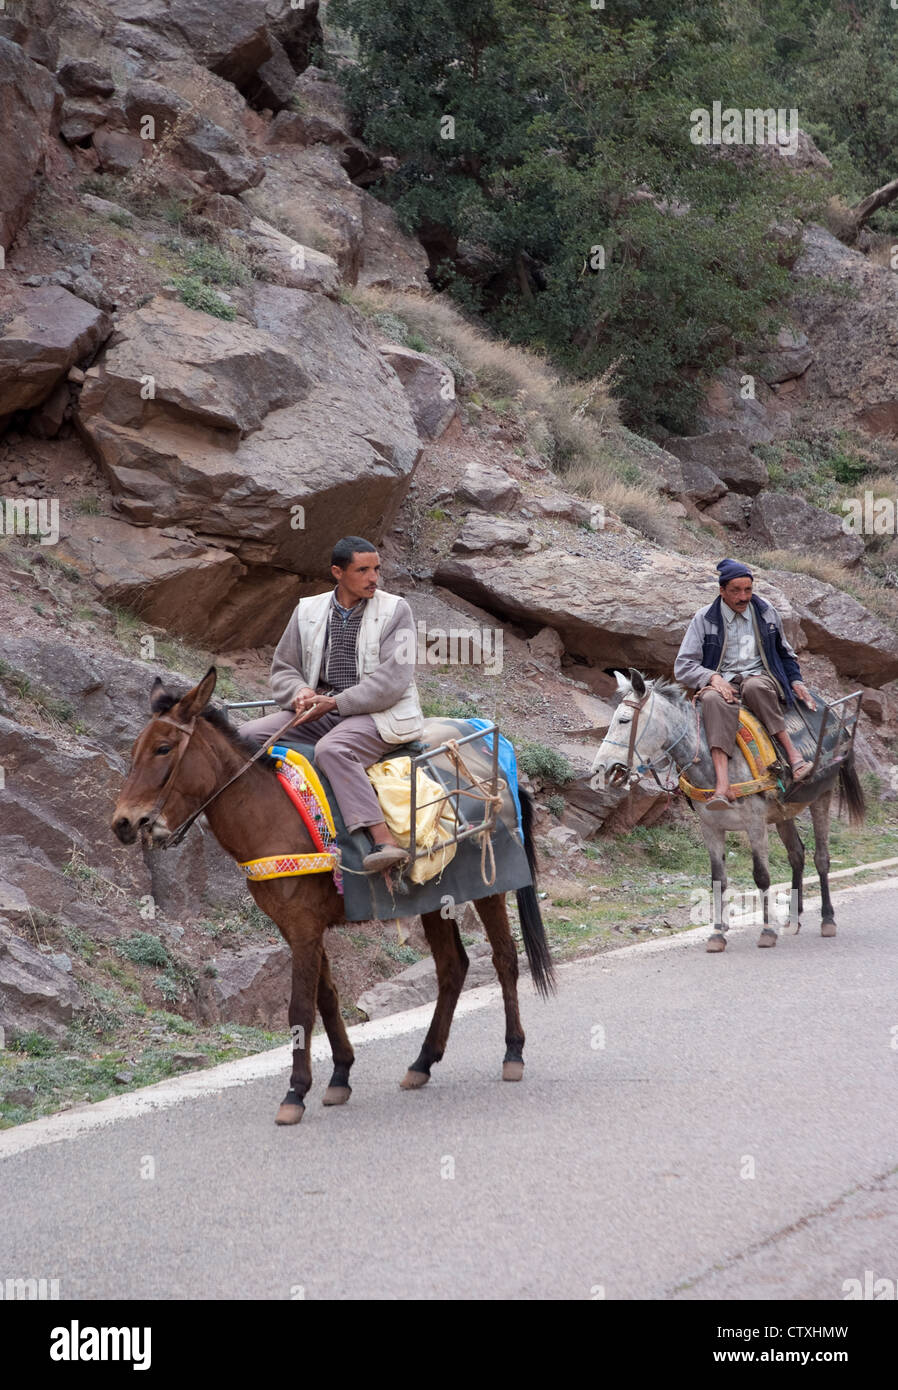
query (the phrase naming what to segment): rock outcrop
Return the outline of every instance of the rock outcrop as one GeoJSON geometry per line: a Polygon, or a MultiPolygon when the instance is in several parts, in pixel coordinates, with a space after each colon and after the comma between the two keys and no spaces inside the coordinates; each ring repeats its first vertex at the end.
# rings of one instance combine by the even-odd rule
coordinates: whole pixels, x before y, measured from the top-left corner
{"type": "Polygon", "coordinates": [[[18,44],[0,36],[0,126],[4,133],[0,146],[0,246],[8,251],[28,215],[44,168],[49,140],[57,128],[63,94],[55,79],[46,69],[32,60],[18,44]]]}
{"type": "Polygon", "coordinates": [[[7,1046],[18,1037],[36,1031],[57,1040],[62,1040],[78,1009],[83,1003],[79,990],[70,972],[13,931],[8,922],[0,916],[0,1039],[4,1039],[7,1046]]]}
{"type": "MultiPolygon", "coordinates": [[[[715,598],[719,588],[708,577],[707,566],[661,550],[646,550],[644,565],[627,571],[615,558],[612,543],[603,557],[591,556],[587,565],[582,558],[565,551],[548,548],[526,555],[452,555],[440,564],[435,574],[436,582],[498,615],[534,630],[549,624],[561,634],[567,653],[602,668],[635,666],[652,674],[670,673],[684,632],[695,611],[715,598]]],[[[787,635],[798,641],[798,616],[780,586],[761,581],[758,592],[775,603],[783,617],[787,635]]]]}
{"type": "MultiPolygon", "coordinates": [[[[187,528],[163,548],[180,569],[200,566],[214,589],[235,579],[234,557],[246,567],[269,566],[276,572],[312,578],[327,576],[333,534],[384,533],[401,503],[421,448],[402,386],[376,350],[361,319],[320,295],[257,283],[253,303],[256,326],[215,321],[178,303],[159,298],[120,321],[114,342],[84,383],[77,420],[82,434],[107,475],[121,516],[139,526],[158,528],[151,548],[162,543],[159,528],[187,528]],[[219,548],[214,562],[189,548],[193,537],[219,548]]],[[[295,597],[295,585],[285,584],[286,604],[271,611],[272,625],[285,618],[295,597]]]]}

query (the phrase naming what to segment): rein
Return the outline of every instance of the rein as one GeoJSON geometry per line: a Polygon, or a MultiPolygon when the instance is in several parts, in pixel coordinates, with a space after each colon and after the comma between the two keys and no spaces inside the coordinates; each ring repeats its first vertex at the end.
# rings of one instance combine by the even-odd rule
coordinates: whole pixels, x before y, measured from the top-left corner
{"type": "MultiPolygon", "coordinates": [[[[166,849],[179,845],[189,829],[208,806],[247,771],[267,751],[268,745],[279,738],[296,723],[299,715],[295,714],[244,763],[233,776],[215,791],[160,844],[159,848],[166,849]]],[[[151,822],[159,814],[173,787],[175,777],[196,725],[196,715],[186,725],[166,714],[156,718],[179,730],[184,736],[179,745],[173,767],[163,786],[162,793],[150,813],[151,822]]]]}

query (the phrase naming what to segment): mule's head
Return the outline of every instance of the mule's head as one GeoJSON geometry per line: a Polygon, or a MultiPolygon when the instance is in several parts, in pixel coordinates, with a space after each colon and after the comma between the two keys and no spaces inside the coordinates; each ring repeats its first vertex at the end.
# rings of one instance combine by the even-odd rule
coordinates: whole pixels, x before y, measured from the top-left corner
{"type": "Polygon", "coordinates": [[[161,844],[215,788],[215,771],[202,750],[200,738],[193,732],[199,717],[211,699],[217,680],[216,667],[211,667],[200,683],[180,698],[169,692],[157,676],[150,693],[151,718],[136,739],[131,751],[131,767],[113,814],[112,830],[123,844],[132,844],[141,832],[154,844],[161,844]]]}
{"type": "Polygon", "coordinates": [[[597,753],[592,766],[592,774],[604,785],[620,788],[636,777],[638,768],[656,762],[663,756],[668,739],[669,724],[662,711],[663,700],[652,699],[658,682],[646,680],[640,672],[632,668],[628,677],[615,670],[620,699],[605,738],[597,753]],[[635,738],[631,748],[631,741],[634,719],[638,721],[635,738]]]}

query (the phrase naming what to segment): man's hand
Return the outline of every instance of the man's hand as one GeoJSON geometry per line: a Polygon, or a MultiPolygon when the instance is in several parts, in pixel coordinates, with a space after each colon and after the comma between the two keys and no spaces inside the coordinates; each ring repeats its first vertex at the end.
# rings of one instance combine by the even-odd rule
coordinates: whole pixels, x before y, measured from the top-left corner
{"type": "Polygon", "coordinates": [[[811,711],[815,711],[817,707],[816,703],[805,685],[802,681],[796,681],[792,683],[792,689],[797,698],[803,702],[811,711]]]}
{"type": "Polygon", "coordinates": [[[709,686],[716,691],[721,694],[727,703],[738,702],[738,694],[734,687],[716,672],[711,678],[709,686]]]}
{"type": "Polygon", "coordinates": [[[294,722],[298,725],[315,720],[332,711],[336,710],[337,706],[336,699],[330,696],[319,695],[312,692],[311,699],[305,701],[299,718],[294,722]]]}
{"type": "Polygon", "coordinates": [[[316,698],[316,692],[309,687],[305,686],[299,688],[294,697],[292,704],[294,711],[301,712],[316,698]]]}

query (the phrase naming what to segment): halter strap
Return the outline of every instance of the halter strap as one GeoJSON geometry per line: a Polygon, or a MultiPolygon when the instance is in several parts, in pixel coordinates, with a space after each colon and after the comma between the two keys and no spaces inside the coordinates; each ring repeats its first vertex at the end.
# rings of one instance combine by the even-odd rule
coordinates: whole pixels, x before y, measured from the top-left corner
{"type": "MultiPolygon", "coordinates": [[[[300,717],[295,714],[267,740],[262,745],[222,786],[217,789],[161,843],[160,848],[165,849],[173,847],[181,842],[189,829],[205,809],[209,805],[248,770],[266,751],[269,745],[282,736],[300,717]]],[[[165,794],[157,802],[150,814],[151,818],[157,816],[171,791],[176,773],[196,726],[196,715],[185,725],[168,715],[161,715],[156,717],[180,730],[185,736],[180,744],[174,765],[163,787],[165,794]]]]}

